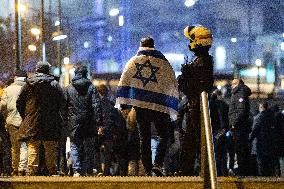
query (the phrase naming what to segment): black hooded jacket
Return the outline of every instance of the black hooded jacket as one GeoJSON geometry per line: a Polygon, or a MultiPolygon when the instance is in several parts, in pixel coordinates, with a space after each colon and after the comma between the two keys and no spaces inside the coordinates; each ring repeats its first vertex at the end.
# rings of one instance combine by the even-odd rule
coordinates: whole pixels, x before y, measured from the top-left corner
{"type": "Polygon", "coordinates": [[[240,84],[233,89],[232,89],[231,93],[232,93],[231,99],[229,107],[229,115],[230,125],[235,128],[238,129],[246,129],[243,131],[247,131],[248,127],[250,111],[250,107],[249,96],[251,95],[251,91],[250,88],[245,85],[241,83],[240,84]]]}
{"type": "Polygon", "coordinates": [[[54,141],[59,139],[61,134],[62,123],[61,110],[64,99],[63,91],[53,76],[47,74],[41,73],[35,73],[31,78],[27,80],[27,84],[23,87],[21,92],[17,101],[17,108],[23,120],[20,126],[19,133],[19,140],[25,141],[32,140],[54,141]]]}
{"type": "Polygon", "coordinates": [[[80,74],[77,74],[72,81],[71,85],[68,86],[65,91],[65,96],[67,108],[68,121],[67,122],[68,129],[71,139],[75,137],[78,138],[86,138],[93,137],[97,135],[97,126],[102,124],[102,117],[101,100],[98,94],[94,85],[92,85],[91,81],[80,74]]]}

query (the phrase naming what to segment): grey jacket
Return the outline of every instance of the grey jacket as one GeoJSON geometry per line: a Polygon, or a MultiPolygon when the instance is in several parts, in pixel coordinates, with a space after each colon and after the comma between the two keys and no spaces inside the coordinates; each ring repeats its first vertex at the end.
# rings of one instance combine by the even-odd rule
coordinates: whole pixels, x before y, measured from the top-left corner
{"type": "Polygon", "coordinates": [[[5,89],[3,95],[1,99],[0,105],[0,109],[3,114],[6,115],[6,124],[13,125],[19,127],[22,121],[22,119],[16,107],[16,102],[21,91],[23,86],[26,84],[25,79],[27,78],[23,77],[19,77],[15,79],[14,83],[13,83],[5,89]]]}

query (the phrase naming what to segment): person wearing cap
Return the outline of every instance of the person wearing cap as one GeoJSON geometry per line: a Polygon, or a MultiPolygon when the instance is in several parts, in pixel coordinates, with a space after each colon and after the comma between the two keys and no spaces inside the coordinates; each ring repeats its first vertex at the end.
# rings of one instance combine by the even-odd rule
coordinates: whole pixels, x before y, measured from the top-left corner
{"type": "Polygon", "coordinates": [[[101,100],[98,93],[96,87],[92,83],[87,77],[87,67],[79,64],[75,66],[75,75],[70,85],[66,87],[64,91],[66,103],[67,113],[68,121],[67,119],[68,136],[70,137],[71,149],[70,155],[71,155],[73,171],[74,172],[73,176],[76,177],[89,175],[89,176],[93,174],[94,164],[95,151],[98,146],[97,141],[97,127],[101,126],[103,121],[102,116],[101,100]]]}
{"type": "Polygon", "coordinates": [[[38,63],[36,67],[36,73],[27,79],[27,84],[23,87],[21,92],[17,101],[17,108],[23,120],[20,126],[18,134],[18,139],[27,143],[28,149],[28,175],[39,175],[38,171],[40,159],[40,152],[41,146],[43,146],[45,159],[44,159],[49,175],[55,175],[57,170],[56,165],[56,152],[58,140],[60,139],[63,122],[62,117],[62,109],[65,101],[63,92],[59,84],[56,80],[54,76],[50,75],[50,65],[43,63],[38,63]]]}
{"type": "Polygon", "coordinates": [[[12,174],[13,176],[17,176],[18,174],[23,175],[26,170],[27,158],[26,159],[27,153],[27,148],[25,143],[22,143],[17,140],[17,137],[20,125],[22,121],[22,119],[18,111],[16,106],[16,102],[20,93],[22,89],[26,84],[26,80],[27,76],[26,72],[22,70],[16,70],[14,80],[14,82],[6,88],[5,88],[0,104],[0,109],[2,114],[6,115],[6,120],[5,127],[9,134],[10,142],[11,142],[12,168],[12,174]],[[22,156],[21,161],[20,160],[20,156],[21,158],[22,156]]]}
{"type": "Polygon", "coordinates": [[[191,176],[196,174],[194,167],[196,157],[199,157],[200,153],[201,146],[200,141],[201,136],[200,117],[200,96],[203,91],[210,93],[213,87],[214,80],[213,75],[213,57],[209,54],[209,50],[212,44],[213,39],[211,31],[207,28],[200,25],[194,26],[187,26],[184,30],[184,35],[189,39],[189,43],[188,47],[190,51],[194,53],[195,57],[191,63],[187,62],[182,65],[181,74],[178,78],[178,84],[179,90],[185,94],[188,100],[187,109],[188,107],[188,114],[186,122],[187,123],[185,128],[183,128],[184,133],[181,137],[181,145],[180,168],[180,174],[186,176],[191,176]]]}

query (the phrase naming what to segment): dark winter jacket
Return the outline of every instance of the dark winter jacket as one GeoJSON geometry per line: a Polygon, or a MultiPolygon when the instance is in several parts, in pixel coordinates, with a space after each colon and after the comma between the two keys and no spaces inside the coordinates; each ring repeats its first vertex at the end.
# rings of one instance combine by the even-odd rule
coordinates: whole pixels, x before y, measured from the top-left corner
{"type": "Polygon", "coordinates": [[[71,139],[75,138],[86,138],[93,137],[97,136],[97,126],[102,125],[102,116],[101,101],[98,93],[95,87],[90,80],[78,74],[72,79],[72,83],[65,90],[65,95],[67,110],[67,115],[68,121],[67,119],[68,134],[71,139]]]}
{"type": "Polygon", "coordinates": [[[275,137],[274,137],[276,145],[276,150],[277,156],[282,157],[284,157],[284,115],[280,112],[279,111],[275,113],[275,121],[276,119],[275,128],[275,137]]]}
{"type": "Polygon", "coordinates": [[[228,113],[229,107],[227,103],[221,100],[219,100],[215,97],[212,97],[210,100],[210,113],[211,119],[212,131],[215,137],[218,137],[225,136],[226,131],[229,129],[229,124],[228,113]]]}
{"type": "Polygon", "coordinates": [[[103,97],[104,98],[101,98],[102,105],[103,119],[103,125],[104,131],[103,138],[106,140],[112,140],[111,131],[112,128],[116,126],[115,123],[118,118],[119,120],[118,115],[119,117],[117,110],[111,102],[107,98],[103,97]]]}
{"type": "Polygon", "coordinates": [[[241,83],[233,89],[231,93],[232,93],[231,99],[229,107],[229,118],[231,127],[236,129],[236,131],[240,131],[249,132],[249,121],[250,109],[249,96],[251,95],[251,91],[250,88],[245,85],[241,83]]]}
{"type": "Polygon", "coordinates": [[[178,78],[178,84],[179,90],[183,92],[188,98],[190,107],[195,106],[199,106],[199,101],[201,93],[201,92],[205,91],[209,93],[212,89],[214,80],[213,75],[213,57],[208,54],[208,55],[204,54],[206,55],[201,55],[195,58],[195,59],[192,63],[188,64],[184,64],[182,67],[182,73],[178,78]]]}
{"type": "Polygon", "coordinates": [[[125,159],[127,159],[127,156],[129,149],[127,149],[128,135],[128,133],[126,125],[126,121],[121,113],[118,109],[115,109],[114,113],[115,123],[114,121],[114,126],[110,129],[110,133],[112,138],[113,144],[113,152],[121,157],[125,159]]]}
{"type": "Polygon", "coordinates": [[[53,76],[47,74],[39,73],[35,73],[31,78],[27,80],[27,84],[23,87],[21,92],[17,101],[17,108],[23,120],[20,126],[19,133],[19,140],[25,141],[32,140],[54,141],[59,139],[62,125],[62,119],[60,111],[62,107],[64,100],[64,96],[61,88],[58,83],[53,76]]]}
{"type": "Polygon", "coordinates": [[[4,117],[0,111],[0,132],[5,131],[4,122],[4,117]]]}
{"type": "Polygon", "coordinates": [[[255,116],[253,126],[251,134],[250,132],[249,141],[252,142],[256,137],[256,151],[258,155],[268,155],[272,156],[275,155],[275,142],[274,138],[275,128],[275,121],[274,117],[273,112],[267,110],[262,112],[255,116]]]}

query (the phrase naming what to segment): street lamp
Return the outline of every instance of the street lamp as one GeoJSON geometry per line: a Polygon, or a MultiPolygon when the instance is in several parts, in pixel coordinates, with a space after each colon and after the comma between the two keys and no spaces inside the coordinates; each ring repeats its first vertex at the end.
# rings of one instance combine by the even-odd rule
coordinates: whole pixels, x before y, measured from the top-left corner
{"type": "Polygon", "coordinates": [[[22,42],[21,25],[21,12],[22,14],[25,10],[26,12],[27,7],[22,4],[21,4],[20,0],[16,0],[14,1],[15,13],[15,26],[16,44],[15,54],[16,56],[16,69],[19,70],[22,63],[22,42]]]}
{"type": "Polygon", "coordinates": [[[35,45],[31,44],[33,45],[28,45],[28,49],[31,51],[36,51],[36,49],[37,49],[35,45]]]}
{"type": "Polygon", "coordinates": [[[119,15],[120,11],[118,10],[120,9],[114,8],[110,10],[109,13],[110,16],[114,17],[118,15],[119,15]]]}
{"type": "Polygon", "coordinates": [[[40,35],[40,29],[36,28],[31,28],[31,30],[30,30],[32,34],[36,36],[40,35]]]}
{"type": "Polygon", "coordinates": [[[53,39],[51,40],[56,41],[62,40],[68,37],[66,36],[68,35],[63,34],[63,32],[61,31],[57,31],[52,34],[53,39]]]}
{"type": "Polygon", "coordinates": [[[261,59],[256,59],[255,64],[257,67],[257,98],[261,97],[260,96],[260,67],[262,66],[262,62],[261,59]]]}
{"type": "Polygon", "coordinates": [[[186,0],[184,3],[185,6],[187,7],[191,7],[195,4],[195,0],[186,0]]]}

